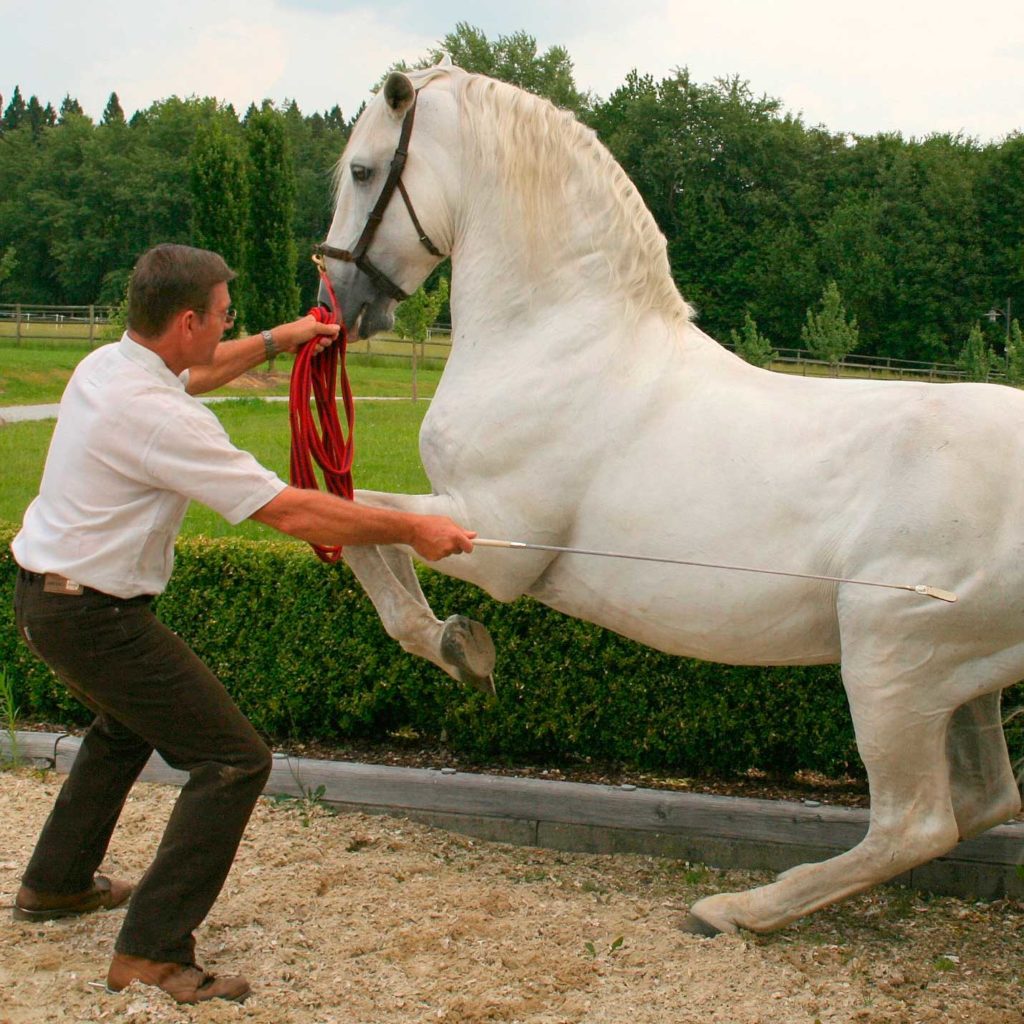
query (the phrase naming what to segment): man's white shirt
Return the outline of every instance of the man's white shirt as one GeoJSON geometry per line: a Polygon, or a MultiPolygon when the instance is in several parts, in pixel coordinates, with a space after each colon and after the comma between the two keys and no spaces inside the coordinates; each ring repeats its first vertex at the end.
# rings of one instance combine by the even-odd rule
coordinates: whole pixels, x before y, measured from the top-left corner
{"type": "Polygon", "coordinates": [[[190,500],[207,505],[233,524],[243,521],[282,491],[287,485],[250,454],[234,447],[215,414],[186,392],[187,371],[178,378],[157,355],[124,335],[120,342],[99,348],[79,363],[64,392],[37,499],[27,508],[22,528],[10,546],[19,565],[32,572],[60,574],[89,587],[123,598],[162,592],[173,570],[174,544],[190,500]]]}

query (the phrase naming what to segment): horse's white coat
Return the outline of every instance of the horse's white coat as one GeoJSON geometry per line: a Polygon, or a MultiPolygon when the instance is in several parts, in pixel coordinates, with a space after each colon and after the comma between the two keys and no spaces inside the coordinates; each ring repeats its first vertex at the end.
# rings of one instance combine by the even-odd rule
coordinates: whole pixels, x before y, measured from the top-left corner
{"type": "MultiPolygon", "coordinates": [[[[839,662],[872,792],[872,825],[864,842],[839,858],[793,869],[768,886],[700,900],[693,913],[715,928],[767,930],[909,869],[1015,813],[1020,804],[999,721],[999,692],[1024,674],[1024,395],[1008,388],[803,379],[751,368],[695,327],[669,275],[664,241],[629,180],[589,132],[545,103],[510,87],[445,67],[412,77],[421,89],[405,181],[425,231],[452,255],[453,348],[419,440],[434,495],[361,494],[363,500],[413,511],[450,515],[483,535],[582,548],[605,548],[835,576],[931,583],[958,593],[955,606],[902,592],[712,570],[523,551],[480,550],[436,565],[506,601],[524,594],[670,653],[733,663],[805,664],[839,662]]],[[[340,164],[337,211],[327,241],[345,247],[357,237],[391,159],[404,109],[387,86],[362,115],[340,164]],[[347,173],[353,163],[375,168],[369,183],[357,183],[347,173]]],[[[440,648],[442,627],[424,601],[404,551],[350,548],[346,555],[393,637],[458,676],[440,648]]],[[[437,261],[419,245],[402,203],[392,201],[372,248],[372,259],[408,291],[418,286],[437,261]]],[[[387,324],[391,307],[352,266],[328,264],[347,322],[360,318],[364,334],[387,324]]]]}

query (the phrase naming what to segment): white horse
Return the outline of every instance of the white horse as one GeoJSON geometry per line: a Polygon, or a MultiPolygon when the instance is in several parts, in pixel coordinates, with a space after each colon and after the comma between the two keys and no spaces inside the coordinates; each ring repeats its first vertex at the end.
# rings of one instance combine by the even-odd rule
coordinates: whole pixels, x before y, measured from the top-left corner
{"type": "MultiPolygon", "coordinates": [[[[692,931],[771,930],[949,851],[958,841],[1013,817],[1021,805],[1000,722],[1000,691],[1024,677],[1024,397],[1005,387],[806,379],[752,368],[697,328],[670,275],[664,240],[633,185],[592,133],[549,103],[512,87],[444,65],[407,76],[393,73],[359,119],[340,162],[336,211],[323,252],[347,322],[363,336],[390,325],[395,300],[418,286],[446,253],[452,256],[453,345],[420,435],[421,457],[435,493],[427,495],[357,494],[365,502],[417,512],[447,514],[484,536],[594,549],[606,548],[839,577],[933,583],[957,592],[957,604],[870,586],[544,552],[483,549],[435,565],[507,602],[523,594],[669,653],[737,664],[768,665],[840,663],[857,738],[871,787],[870,829],[860,845],[827,861],[795,867],[761,888],[700,899],[684,927],[692,931]],[[408,147],[402,202],[380,193],[396,150],[408,147]],[[362,232],[376,202],[380,227],[362,232]]],[[[427,606],[403,548],[348,548],[345,557],[373,601],[390,636],[458,678],[487,687],[494,649],[483,627],[457,616],[442,624],[427,606]]]]}

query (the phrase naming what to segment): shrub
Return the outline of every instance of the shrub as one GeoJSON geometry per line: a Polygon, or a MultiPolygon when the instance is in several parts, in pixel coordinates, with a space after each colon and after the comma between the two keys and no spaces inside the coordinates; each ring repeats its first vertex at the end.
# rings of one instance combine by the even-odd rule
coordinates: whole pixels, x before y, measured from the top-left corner
{"type": "MultiPolygon", "coordinates": [[[[219,677],[257,728],[272,740],[295,739],[324,742],[387,741],[394,733],[417,734],[426,743],[442,741],[466,761],[574,763],[587,760],[686,774],[807,769],[832,774],[861,771],[838,669],[834,666],[769,668],[726,666],[667,656],[584,622],[570,619],[527,598],[503,606],[468,584],[424,570],[422,580],[427,597],[441,619],[457,611],[482,621],[492,633],[498,652],[494,699],[465,688],[428,663],[408,655],[386,635],[371,604],[345,566],[320,564],[304,547],[285,542],[190,539],[179,541],[174,579],[156,604],[162,620],[186,639],[219,677]]],[[[16,569],[8,547],[14,530],[0,529],[0,664],[7,666],[24,713],[51,722],[84,724],[90,717],[20,642],[14,626],[11,600],[16,569]]]]}

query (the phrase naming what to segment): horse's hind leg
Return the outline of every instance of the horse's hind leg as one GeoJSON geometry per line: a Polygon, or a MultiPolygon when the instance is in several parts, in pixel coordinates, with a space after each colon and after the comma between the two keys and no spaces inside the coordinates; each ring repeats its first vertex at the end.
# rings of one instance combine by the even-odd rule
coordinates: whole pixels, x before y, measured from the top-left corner
{"type": "Polygon", "coordinates": [[[717,894],[695,903],[685,929],[705,934],[744,927],[757,931],[771,931],[815,910],[894,877],[953,848],[959,837],[950,786],[946,754],[947,732],[955,702],[944,712],[936,703],[942,671],[922,651],[902,650],[903,671],[893,675],[894,649],[890,643],[869,644],[875,650],[851,656],[849,643],[844,641],[844,676],[860,752],[868,773],[871,799],[870,823],[866,837],[850,851],[820,863],[799,865],[780,875],[773,883],[742,893],[717,894]]]}
{"type": "Polygon", "coordinates": [[[1021,807],[1020,793],[1011,765],[1001,720],[1001,692],[995,691],[976,698],[956,710],[950,724],[947,740],[947,751],[954,812],[961,838],[967,838],[1012,818],[1021,807]]]}
{"type": "Polygon", "coordinates": [[[410,557],[398,548],[360,546],[344,548],[344,558],[370,598],[386,631],[408,652],[427,659],[461,682],[487,693],[494,694],[492,673],[495,659],[495,651],[489,635],[482,625],[461,615],[453,615],[443,622],[435,616],[423,594],[410,557]]]}

